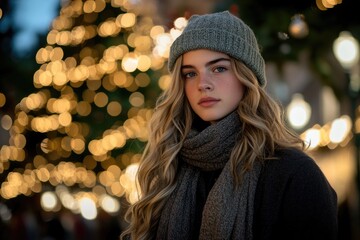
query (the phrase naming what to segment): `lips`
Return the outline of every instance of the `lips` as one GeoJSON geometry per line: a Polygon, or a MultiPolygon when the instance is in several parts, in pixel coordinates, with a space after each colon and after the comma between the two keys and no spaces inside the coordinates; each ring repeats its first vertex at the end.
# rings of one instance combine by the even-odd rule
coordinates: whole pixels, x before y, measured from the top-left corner
{"type": "Polygon", "coordinates": [[[215,104],[220,101],[220,99],[209,97],[204,97],[203,99],[202,97],[198,103],[198,105],[205,107],[209,107],[214,105],[215,104]]]}

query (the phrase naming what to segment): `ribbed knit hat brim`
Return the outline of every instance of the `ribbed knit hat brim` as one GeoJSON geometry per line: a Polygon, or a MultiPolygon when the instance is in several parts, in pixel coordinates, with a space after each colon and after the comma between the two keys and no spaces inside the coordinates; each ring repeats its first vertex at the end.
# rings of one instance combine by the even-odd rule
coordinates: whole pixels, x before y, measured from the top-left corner
{"type": "Polygon", "coordinates": [[[260,52],[256,38],[252,30],[240,19],[233,15],[227,11],[224,12],[201,15],[195,15],[190,18],[188,23],[183,32],[173,43],[170,49],[170,54],[168,63],[168,67],[171,73],[178,57],[189,51],[199,49],[207,49],[224,53],[241,61],[252,70],[257,77],[260,85],[263,86],[266,84],[265,69],[265,64],[260,52]]]}

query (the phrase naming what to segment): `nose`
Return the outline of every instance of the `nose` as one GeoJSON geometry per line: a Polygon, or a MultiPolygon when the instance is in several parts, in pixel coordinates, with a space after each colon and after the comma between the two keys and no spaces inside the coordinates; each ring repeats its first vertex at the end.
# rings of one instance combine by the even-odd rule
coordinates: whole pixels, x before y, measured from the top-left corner
{"type": "Polygon", "coordinates": [[[210,80],[209,76],[208,76],[205,74],[200,74],[199,77],[198,87],[200,91],[209,91],[213,90],[213,86],[210,80]]]}

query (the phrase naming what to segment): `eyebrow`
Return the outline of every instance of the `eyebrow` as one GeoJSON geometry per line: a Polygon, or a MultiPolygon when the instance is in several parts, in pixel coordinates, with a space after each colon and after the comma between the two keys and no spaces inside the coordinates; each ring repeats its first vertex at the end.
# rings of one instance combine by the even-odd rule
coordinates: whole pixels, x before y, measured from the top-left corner
{"type": "MultiPolygon", "coordinates": [[[[230,62],[230,59],[229,58],[225,58],[221,57],[222,58],[218,58],[210,61],[205,64],[206,67],[210,66],[218,62],[222,61],[226,61],[230,62]]],[[[180,67],[182,68],[180,69],[189,68],[193,68],[193,66],[191,65],[184,65],[180,67]]]]}

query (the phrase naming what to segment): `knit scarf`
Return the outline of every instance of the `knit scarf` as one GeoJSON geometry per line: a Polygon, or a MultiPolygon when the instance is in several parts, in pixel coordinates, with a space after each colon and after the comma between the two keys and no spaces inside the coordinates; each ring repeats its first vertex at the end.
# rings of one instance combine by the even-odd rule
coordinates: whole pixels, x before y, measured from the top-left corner
{"type": "Polygon", "coordinates": [[[241,239],[252,240],[253,204],[258,177],[260,172],[260,164],[254,164],[253,168],[245,174],[239,187],[234,187],[234,180],[230,170],[230,154],[240,131],[240,119],[235,111],[225,118],[201,131],[192,130],[185,141],[180,153],[180,161],[184,161],[186,164],[181,163],[176,187],[174,191],[170,196],[163,209],[159,222],[156,239],[181,240],[191,239],[191,234],[193,231],[196,201],[196,194],[200,171],[210,171],[222,169],[221,173],[210,191],[205,204],[202,214],[202,219],[199,237],[200,240],[219,239],[241,239]]]}

